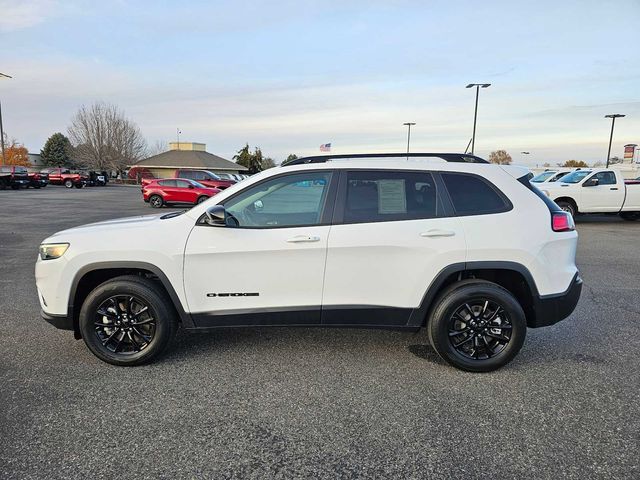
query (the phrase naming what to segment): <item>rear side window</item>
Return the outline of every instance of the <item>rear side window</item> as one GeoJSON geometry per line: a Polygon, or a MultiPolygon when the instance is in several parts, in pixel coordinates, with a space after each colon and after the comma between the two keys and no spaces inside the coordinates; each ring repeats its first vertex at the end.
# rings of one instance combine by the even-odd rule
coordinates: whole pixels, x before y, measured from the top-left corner
{"type": "Polygon", "coordinates": [[[436,185],[432,175],[427,172],[379,171],[353,171],[347,173],[347,184],[344,215],[343,223],[362,223],[405,220],[435,218],[438,214],[438,198],[436,185]]]}
{"type": "Polygon", "coordinates": [[[499,213],[507,211],[511,209],[511,205],[505,197],[496,188],[483,178],[474,175],[458,173],[442,173],[441,175],[453,204],[454,209],[457,215],[477,215],[499,213]]]}
{"type": "Polygon", "coordinates": [[[165,187],[175,187],[176,185],[176,180],[161,180],[163,181],[158,181],[158,184],[165,187]]]}

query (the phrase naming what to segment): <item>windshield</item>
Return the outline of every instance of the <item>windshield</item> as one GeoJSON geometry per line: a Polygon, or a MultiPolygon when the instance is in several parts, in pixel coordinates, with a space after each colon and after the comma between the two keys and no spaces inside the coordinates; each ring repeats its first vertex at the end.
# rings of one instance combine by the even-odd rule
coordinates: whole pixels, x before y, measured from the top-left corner
{"type": "Polygon", "coordinates": [[[209,188],[196,181],[191,181],[192,184],[197,188],[209,188]]]}
{"type": "Polygon", "coordinates": [[[532,177],[531,182],[539,183],[543,182],[553,176],[557,172],[553,171],[546,171],[536,175],[533,179],[532,177]]]}
{"type": "Polygon", "coordinates": [[[571,183],[573,184],[578,183],[583,180],[586,176],[590,175],[593,172],[587,171],[575,171],[563,177],[561,180],[562,183],[571,183]]]}

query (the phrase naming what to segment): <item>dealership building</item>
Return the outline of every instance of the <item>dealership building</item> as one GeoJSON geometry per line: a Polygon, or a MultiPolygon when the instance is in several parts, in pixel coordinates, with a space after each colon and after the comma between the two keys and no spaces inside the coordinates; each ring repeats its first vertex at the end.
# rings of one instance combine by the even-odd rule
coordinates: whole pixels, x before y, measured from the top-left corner
{"type": "Polygon", "coordinates": [[[162,178],[173,177],[176,169],[199,169],[206,170],[216,173],[230,173],[234,174],[247,172],[247,168],[236,163],[206,151],[206,145],[202,143],[188,142],[170,142],[168,151],[144,159],[131,166],[129,173],[129,178],[145,177],[162,178]]]}

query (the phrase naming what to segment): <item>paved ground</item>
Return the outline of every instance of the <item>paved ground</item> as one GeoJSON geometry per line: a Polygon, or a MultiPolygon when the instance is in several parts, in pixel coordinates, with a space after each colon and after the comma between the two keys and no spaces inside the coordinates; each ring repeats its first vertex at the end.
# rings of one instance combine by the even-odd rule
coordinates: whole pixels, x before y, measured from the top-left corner
{"type": "Polygon", "coordinates": [[[638,478],[640,427],[640,224],[604,217],[581,221],[578,262],[586,284],[575,314],[557,326],[530,332],[520,356],[508,367],[492,374],[466,374],[445,365],[427,345],[426,336],[377,331],[301,329],[224,330],[208,335],[180,334],[171,352],[156,364],[135,368],[117,368],[100,362],[67,332],[55,330],[40,319],[32,270],[39,242],[50,233],[74,225],[131,214],[151,213],[136,188],[115,186],[78,190],[51,186],[41,191],[0,191],[0,478],[338,478],[372,477],[421,478],[638,478]]]}

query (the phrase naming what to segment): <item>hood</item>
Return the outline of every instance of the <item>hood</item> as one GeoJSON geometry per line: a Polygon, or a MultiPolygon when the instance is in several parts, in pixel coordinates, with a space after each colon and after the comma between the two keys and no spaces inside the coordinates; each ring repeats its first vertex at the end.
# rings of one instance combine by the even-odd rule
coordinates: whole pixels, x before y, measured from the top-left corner
{"type": "Polygon", "coordinates": [[[94,231],[110,230],[115,228],[122,229],[130,227],[133,228],[142,228],[148,226],[157,221],[167,213],[159,214],[145,215],[121,218],[87,224],[60,231],[53,234],[50,238],[61,236],[68,234],[81,234],[85,232],[94,231]]]}

